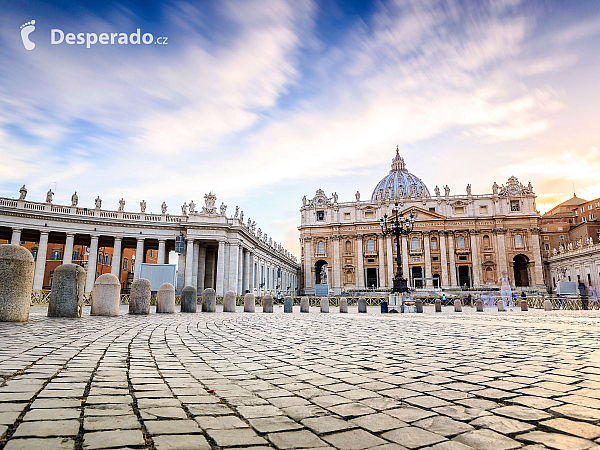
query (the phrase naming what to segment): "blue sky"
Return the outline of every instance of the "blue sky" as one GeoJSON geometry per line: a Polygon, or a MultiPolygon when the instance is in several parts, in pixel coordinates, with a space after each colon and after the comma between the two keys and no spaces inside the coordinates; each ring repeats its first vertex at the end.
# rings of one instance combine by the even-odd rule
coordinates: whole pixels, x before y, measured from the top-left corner
{"type": "Polygon", "coordinates": [[[106,208],[116,209],[122,196],[128,210],[137,211],[140,199],[146,199],[149,211],[158,212],[164,200],[174,214],[185,200],[200,203],[210,189],[233,210],[237,204],[268,234],[298,255],[298,227],[302,195],[313,196],[317,188],[339,193],[340,201],[351,201],[357,189],[366,199],[386,172],[398,144],[409,168],[430,187],[449,185],[453,192],[463,192],[470,182],[474,193],[489,193],[494,180],[501,184],[514,174],[524,183],[532,181],[542,212],[572,194],[574,188],[578,195],[589,199],[600,197],[599,119],[600,115],[600,3],[596,1],[426,1],[368,2],[263,0],[210,2],[70,2],[4,2],[0,24],[0,196],[15,197],[24,182],[29,187],[28,199],[43,201],[47,190],[56,186],[55,202],[66,204],[76,189],[82,205],[91,205],[98,194],[106,208]],[[168,45],[51,45],[50,29],[60,29],[65,33],[136,32],[168,37],[168,45]],[[21,41],[20,26],[33,19],[36,27],[30,36],[36,48],[28,52],[21,41]]]}

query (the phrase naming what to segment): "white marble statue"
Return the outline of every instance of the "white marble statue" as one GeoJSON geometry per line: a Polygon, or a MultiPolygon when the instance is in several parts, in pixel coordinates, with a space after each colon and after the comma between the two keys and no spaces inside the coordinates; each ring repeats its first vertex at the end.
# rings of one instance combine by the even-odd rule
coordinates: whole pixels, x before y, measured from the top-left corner
{"type": "Polygon", "coordinates": [[[302,200],[303,204],[303,206],[306,206],[307,204],[307,199],[306,195],[304,195],[302,200]]]}
{"type": "Polygon", "coordinates": [[[97,209],[101,209],[102,201],[98,195],[97,198],[95,200],[95,208],[97,209]]]}
{"type": "Polygon", "coordinates": [[[472,191],[471,184],[469,183],[466,188],[467,195],[471,195],[472,193],[472,191]]]}
{"type": "Polygon", "coordinates": [[[450,194],[450,189],[448,185],[446,185],[445,187],[444,185],[445,196],[449,196],[450,194]]]}
{"type": "Polygon", "coordinates": [[[337,192],[335,192],[331,195],[333,196],[333,201],[334,203],[338,203],[338,196],[337,192]]]}
{"type": "Polygon", "coordinates": [[[146,201],[144,200],[143,199],[140,203],[140,209],[141,213],[145,213],[146,209],[146,201]]]}
{"type": "Polygon", "coordinates": [[[359,202],[360,200],[360,193],[357,189],[357,191],[355,195],[356,201],[359,202]]]}
{"type": "Polygon", "coordinates": [[[327,284],[327,269],[326,265],[323,265],[320,272],[320,284],[327,284]]]}
{"type": "Polygon", "coordinates": [[[47,193],[46,199],[46,203],[50,203],[51,205],[53,198],[54,193],[50,188],[49,191],[47,193]]]}
{"type": "Polygon", "coordinates": [[[242,224],[243,224],[244,214],[244,213],[242,210],[240,213],[239,219],[242,224]]]}
{"type": "Polygon", "coordinates": [[[225,203],[223,201],[220,207],[220,214],[222,215],[226,215],[227,205],[223,204],[225,203]]]}
{"type": "Polygon", "coordinates": [[[434,189],[435,195],[439,197],[440,195],[440,190],[439,186],[436,185],[434,189]]]}
{"type": "Polygon", "coordinates": [[[204,196],[205,200],[205,205],[206,206],[202,207],[202,212],[208,214],[215,214],[216,212],[215,201],[216,203],[216,196],[211,192],[210,192],[204,196]]]}
{"type": "Polygon", "coordinates": [[[119,201],[119,205],[118,212],[124,212],[125,201],[122,197],[119,201]]]}
{"type": "Polygon", "coordinates": [[[182,214],[182,215],[186,216],[187,214],[187,212],[188,206],[186,202],[183,202],[185,203],[181,206],[182,214]]]}
{"type": "Polygon", "coordinates": [[[24,185],[20,188],[19,193],[20,193],[19,200],[25,200],[27,194],[27,190],[24,183],[24,185]]]}
{"type": "Polygon", "coordinates": [[[236,205],[234,214],[234,218],[238,218],[239,212],[239,206],[236,205]]]}
{"type": "Polygon", "coordinates": [[[498,185],[495,181],[492,186],[492,189],[493,195],[497,195],[498,193],[499,186],[498,185]]]}
{"type": "Polygon", "coordinates": [[[258,228],[257,233],[257,237],[260,239],[262,235],[262,232],[261,228],[258,228]]]}
{"type": "Polygon", "coordinates": [[[196,205],[192,199],[189,204],[189,212],[190,214],[194,214],[196,212],[195,209],[196,205]]]}
{"type": "Polygon", "coordinates": [[[71,198],[71,207],[76,207],[78,203],[78,196],[76,191],[75,191],[71,198]]]}
{"type": "Polygon", "coordinates": [[[162,214],[166,214],[167,213],[167,209],[168,207],[166,203],[166,202],[163,201],[162,206],[161,204],[161,208],[162,214]]]}

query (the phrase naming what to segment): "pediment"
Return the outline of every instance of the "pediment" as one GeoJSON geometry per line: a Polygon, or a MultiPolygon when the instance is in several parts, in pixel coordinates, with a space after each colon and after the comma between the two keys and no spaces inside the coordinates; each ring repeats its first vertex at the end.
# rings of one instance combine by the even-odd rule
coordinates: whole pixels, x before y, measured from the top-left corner
{"type": "Polygon", "coordinates": [[[446,216],[421,208],[415,206],[411,206],[404,209],[399,212],[405,216],[405,217],[409,217],[411,213],[416,213],[416,221],[420,221],[438,219],[442,219],[442,220],[446,219],[446,216]]]}

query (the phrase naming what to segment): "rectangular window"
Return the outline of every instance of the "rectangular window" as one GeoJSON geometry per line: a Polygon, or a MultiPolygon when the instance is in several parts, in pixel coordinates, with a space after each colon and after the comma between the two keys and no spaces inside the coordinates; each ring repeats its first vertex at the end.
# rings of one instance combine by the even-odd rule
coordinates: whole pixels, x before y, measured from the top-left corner
{"type": "Polygon", "coordinates": [[[72,258],[73,261],[77,261],[78,259],[78,251],[73,251],[72,258]]]}
{"type": "Polygon", "coordinates": [[[374,213],[372,211],[369,211],[365,212],[365,218],[368,219],[372,219],[374,217],[374,213]]]}
{"type": "Polygon", "coordinates": [[[429,210],[430,212],[434,212],[435,214],[435,207],[430,207],[429,210]]]}
{"type": "Polygon", "coordinates": [[[510,204],[512,213],[513,212],[517,212],[520,211],[520,204],[519,200],[511,200],[510,204]]]}
{"type": "Polygon", "coordinates": [[[544,240],[546,241],[549,240],[549,236],[544,236],[544,240]]]}
{"type": "Polygon", "coordinates": [[[317,220],[319,221],[323,221],[324,219],[324,211],[318,211],[316,212],[317,216],[317,220]]]}
{"type": "Polygon", "coordinates": [[[454,212],[457,214],[463,214],[465,212],[464,207],[460,206],[456,206],[454,209],[454,212]]]}
{"type": "Polygon", "coordinates": [[[542,230],[543,231],[547,231],[547,227],[543,227],[542,230]]]}
{"type": "Polygon", "coordinates": [[[349,220],[351,219],[351,215],[350,212],[346,212],[345,214],[344,212],[344,216],[345,220],[349,220]]]}
{"type": "Polygon", "coordinates": [[[544,244],[545,248],[545,250],[550,250],[550,248],[549,244],[544,244]]]}
{"type": "Polygon", "coordinates": [[[558,227],[558,229],[557,227],[558,231],[563,231],[563,227],[558,227]]]}
{"type": "Polygon", "coordinates": [[[485,214],[487,213],[487,206],[485,205],[481,205],[480,208],[480,213],[485,214]]]}

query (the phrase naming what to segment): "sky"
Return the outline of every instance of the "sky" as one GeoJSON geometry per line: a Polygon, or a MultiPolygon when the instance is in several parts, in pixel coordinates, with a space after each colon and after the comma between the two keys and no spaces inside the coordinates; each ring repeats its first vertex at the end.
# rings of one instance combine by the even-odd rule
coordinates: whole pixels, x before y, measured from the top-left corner
{"type": "Polygon", "coordinates": [[[24,183],[30,200],[43,202],[48,188],[56,192],[54,203],[68,205],[75,190],[81,206],[93,206],[96,195],[103,199],[103,208],[116,210],[121,197],[126,200],[125,210],[138,211],[142,198],[155,214],[164,200],[172,214],[181,213],[180,205],[193,199],[200,206],[209,190],[233,212],[237,204],[264,232],[299,256],[298,228],[303,195],[313,198],[317,189],[338,193],[340,202],[353,201],[357,189],[366,199],[388,171],[397,144],[409,170],[423,180],[430,189],[448,184],[452,193],[463,193],[470,182],[474,194],[490,193],[493,182],[504,183],[512,175],[533,184],[540,213],[575,194],[589,200],[600,197],[600,2],[559,0],[439,1],[431,0],[365,1],[253,0],[239,1],[19,1],[1,0],[3,13],[0,17],[0,196],[14,198],[24,183]],[[152,33],[152,44],[118,44],[118,34],[114,44],[85,43],[102,33],[137,33],[152,33]],[[60,34],[83,33],[83,44],[60,42],[60,34]],[[36,48],[26,50],[21,25],[32,27],[24,31],[36,48]]]}

